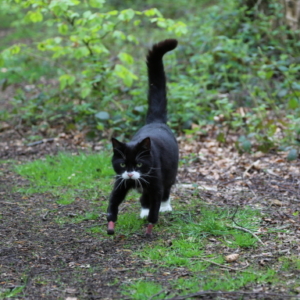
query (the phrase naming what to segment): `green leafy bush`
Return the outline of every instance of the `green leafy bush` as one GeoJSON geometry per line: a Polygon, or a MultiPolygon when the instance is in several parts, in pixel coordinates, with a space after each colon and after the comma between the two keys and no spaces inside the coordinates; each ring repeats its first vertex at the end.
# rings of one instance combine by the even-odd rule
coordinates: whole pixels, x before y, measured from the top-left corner
{"type": "MultiPolygon", "coordinates": [[[[145,49],[155,42],[168,37],[180,36],[179,47],[164,58],[169,88],[169,123],[174,130],[193,132],[193,128],[208,124],[215,124],[217,129],[216,137],[220,143],[226,143],[228,132],[237,134],[236,147],[241,151],[250,152],[254,150],[269,151],[281,145],[281,149],[296,149],[299,145],[300,125],[299,121],[300,105],[299,64],[299,30],[291,30],[285,25],[282,4],[274,0],[268,2],[267,13],[260,11],[256,5],[251,10],[245,6],[241,0],[211,2],[194,0],[187,3],[182,0],[174,2],[171,8],[168,1],[119,1],[56,1],[19,1],[2,1],[2,12],[12,11],[11,15],[17,16],[14,26],[28,28],[30,23],[36,31],[36,38],[29,35],[33,43],[13,43],[1,53],[2,72],[0,78],[6,85],[16,82],[25,82],[25,86],[17,91],[12,102],[14,109],[10,112],[31,125],[63,120],[67,129],[88,127],[96,134],[106,132],[128,136],[143,124],[146,108],[147,85],[145,61],[145,49]],[[164,18],[159,10],[169,17],[176,18],[176,21],[164,18]]],[[[2,116],[11,117],[6,111],[2,116]]]]}
{"type": "MultiPolygon", "coordinates": [[[[182,38],[183,45],[179,59],[184,64],[176,70],[179,77],[172,86],[171,95],[178,112],[185,111],[186,113],[180,115],[194,123],[201,125],[205,123],[216,123],[218,130],[217,138],[221,142],[226,142],[226,137],[229,132],[236,132],[240,137],[235,145],[242,151],[250,151],[254,149],[266,152],[275,148],[280,144],[299,146],[299,137],[300,125],[297,121],[300,111],[298,59],[299,55],[299,43],[296,37],[300,34],[299,30],[293,31],[284,25],[283,6],[277,1],[269,1],[269,14],[259,12],[256,6],[250,10],[245,6],[243,1],[223,1],[205,8],[205,12],[198,16],[192,13],[188,23],[190,35],[182,38]]],[[[176,110],[171,113],[176,114],[176,110]]]]}
{"type": "Polygon", "coordinates": [[[42,119],[46,121],[57,119],[66,113],[71,114],[70,119],[77,123],[85,125],[88,118],[91,123],[99,122],[98,129],[103,129],[104,125],[113,127],[120,121],[118,116],[113,113],[122,106],[123,110],[129,104],[119,95],[128,90],[138,78],[133,69],[134,57],[125,51],[128,47],[134,51],[139,47],[140,37],[137,33],[140,27],[143,31],[145,27],[159,28],[169,34],[180,36],[186,33],[186,25],[182,22],[178,22],[164,18],[158,10],[153,8],[142,11],[134,10],[130,8],[121,10],[108,10],[104,0],[92,0],[83,2],[75,0],[54,1],[39,0],[17,1],[7,0],[1,4],[4,10],[8,11],[11,6],[25,13],[13,26],[25,26],[29,23],[40,23],[39,30],[45,32],[46,38],[37,40],[33,43],[15,43],[1,52],[0,66],[6,71],[2,77],[10,83],[21,81],[25,81],[35,95],[30,95],[20,89],[14,101],[16,113],[21,115],[24,121],[36,122],[42,119]],[[106,116],[103,120],[101,110],[105,110],[106,116]],[[26,115],[22,114],[22,110],[26,111],[26,115]],[[43,65],[40,71],[38,65],[43,65]],[[52,110],[55,104],[56,111],[52,110]],[[96,117],[91,119],[90,114],[96,117]]]}

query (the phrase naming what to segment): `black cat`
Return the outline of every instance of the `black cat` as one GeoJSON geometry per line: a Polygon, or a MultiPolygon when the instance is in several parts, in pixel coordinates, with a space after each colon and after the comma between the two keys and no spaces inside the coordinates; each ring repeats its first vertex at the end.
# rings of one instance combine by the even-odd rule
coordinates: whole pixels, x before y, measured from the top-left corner
{"type": "Polygon", "coordinates": [[[140,216],[143,217],[147,216],[149,223],[146,231],[146,235],[151,235],[152,227],[158,220],[159,211],[172,211],[169,197],[171,187],[175,182],[178,166],[178,147],[177,142],[170,128],[166,125],[167,114],[166,81],[162,57],[165,53],[176,48],[177,44],[177,40],[173,39],[168,39],[152,46],[154,47],[148,52],[147,59],[149,92],[148,93],[148,110],[146,120],[146,124],[137,132],[129,143],[123,143],[112,137],[113,152],[112,165],[117,175],[114,187],[110,197],[107,213],[108,226],[107,233],[114,234],[114,228],[118,213],[118,208],[121,203],[130,189],[135,188],[139,190],[142,194],[140,200],[142,208],[140,216]]]}

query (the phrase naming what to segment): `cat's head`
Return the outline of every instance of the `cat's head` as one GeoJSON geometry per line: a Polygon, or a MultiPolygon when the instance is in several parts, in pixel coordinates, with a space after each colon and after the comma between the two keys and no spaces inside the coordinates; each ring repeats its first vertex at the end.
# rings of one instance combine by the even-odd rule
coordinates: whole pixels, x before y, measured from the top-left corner
{"type": "Polygon", "coordinates": [[[121,142],[114,138],[112,138],[113,152],[112,164],[115,171],[117,175],[121,178],[125,180],[142,180],[143,182],[143,177],[151,172],[152,165],[151,148],[151,141],[149,137],[148,137],[136,143],[132,142],[127,144],[121,142]]]}

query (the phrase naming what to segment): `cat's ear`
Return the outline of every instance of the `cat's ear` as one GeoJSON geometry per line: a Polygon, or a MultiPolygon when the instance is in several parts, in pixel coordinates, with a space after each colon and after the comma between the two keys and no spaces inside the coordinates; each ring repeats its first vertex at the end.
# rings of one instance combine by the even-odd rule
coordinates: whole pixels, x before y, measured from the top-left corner
{"type": "Polygon", "coordinates": [[[151,148],[151,139],[148,137],[144,139],[139,143],[139,146],[146,150],[150,150],[151,148]]]}
{"type": "Polygon", "coordinates": [[[112,145],[114,149],[117,148],[117,149],[122,148],[124,147],[124,143],[121,142],[114,138],[111,138],[112,145]]]}

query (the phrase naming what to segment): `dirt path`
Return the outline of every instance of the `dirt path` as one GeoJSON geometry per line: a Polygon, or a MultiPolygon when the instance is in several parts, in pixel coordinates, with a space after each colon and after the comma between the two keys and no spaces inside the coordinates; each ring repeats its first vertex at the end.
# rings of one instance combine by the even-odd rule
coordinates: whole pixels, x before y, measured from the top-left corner
{"type": "MultiPolygon", "coordinates": [[[[55,153],[61,149],[68,149],[74,151],[79,147],[66,139],[61,139],[57,142],[48,142],[29,147],[16,140],[11,139],[1,148],[0,155],[2,159],[13,159],[13,161],[1,163],[0,172],[0,284],[0,295],[8,295],[19,287],[23,290],[15,297],[22,299],[131,299],[120,295],[120,286],[140,278],[144,280],[153,280],[152,275],[147,278],[141,276],[140,271],[145,265],[149,266],[149,262],[138,259],[130,254],[151,241],[138,234],[127,237],[120,235],[105,240],[97,238],[97,234],[87,233],[86,228],[95,224],[92,219],[76,224],[60,224],[55,221],[58,216],[72,214],[73,210],[85,211],[89,207],[89,203],[82,199],[65,206],[59,206],[50,194],[37,194],[25,196],[15,192],[15,187],[28,184],[25,180],[11,171],[11,166],[19,161],[31,160],[49,153],[55,153]]],[[[183,163],[180,169],[177,186],[173,192],[180,198],[182,192],[198,193],[199,197],[208,204],[223,206],[240,207],[246,205],[261,209],[264,216],[261,226],[261,233],[272,227],[274,231],[263,236],[264,245],[248,254],[249,262],[272,266],[277,264],[279,257],[287,255],[298,256],[300,249],[300,216],[299,212],[300,192],[300,177],[299,173],[300,161],[287,162],[282,154],[265,155],[261,153],[253,155],[240,155],[231,148],[220,148],[218,144],[211,141],[181,143],[181,155],[183,163]],[[201,156],[194,155],[200,151],[201,156]]],[[[163,267],[155,279],[166,283],[173,278],[187,275],[184,270],[176,269],[169,275],[164,275],[163,267]]],[[[292,291],[285,281],[273,288],[269,287],[268,292],[295,293],[294,286],[292,291]]],[[[286,271],[286,279],[290,273],[293,278],[300,275],[299,269],[286,271]]],[[[240,299],[240,295],[224,294],[221,299],[240,299]]],[[[217,299],[216,294],[199,296],[199,299],[217,299]]],[[[96,221],[105,227],[105,215],[96,221]]],[[[249,297],[245,294],[243,299],[255,299],[254,293],[249,297]]],[[[157,232],[153,239],[158,239],[157,232]]],[[[152,268],[160,268],[156,264],[152,268]]]]}

